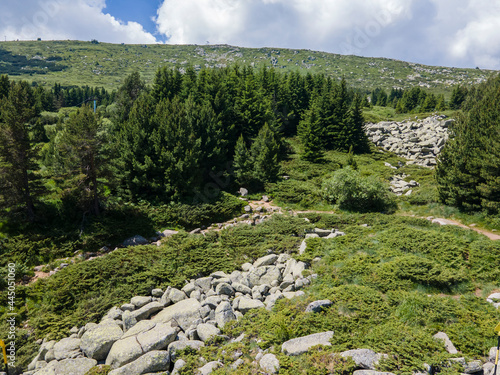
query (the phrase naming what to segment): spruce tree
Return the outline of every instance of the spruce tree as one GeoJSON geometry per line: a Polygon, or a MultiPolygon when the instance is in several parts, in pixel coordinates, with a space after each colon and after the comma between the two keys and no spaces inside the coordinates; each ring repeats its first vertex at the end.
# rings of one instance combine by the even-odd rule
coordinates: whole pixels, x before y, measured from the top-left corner
{"type": "Polygon", "coordinates": [[[235,182],[240,185],[246,186],[252,181],[253,171],[252,172],[253,162],[252,157],[245,143],[244,139],[241,134],[236,144],[233,165],[234,174],[235,178],[235,182]]]}
{"type": "Polygon", "coordinates": [[[305,113],[305,118],[299,123],[298,134],[302,144],[303,150],[301,157],[305,160],[315,163],[322,161],[324,155],[322,137],[322,130],[320,125],[317,105],[313,104],[311,108],[305,113]]]}
{"type": "Polygon", "coordinates": [[[472,90],[464,104],[465,112],[458,114],[457,120],[451,130],[452,134],[439,157],[436,173],[440,198],[444,203],[456,206],[465,211],[475,211],[484,210],[492,214],[500,213],[500,75],[472,90]]]}
{"type": "Polygon", "coordinates": [[[277,136],[266,123],[260,130],[250,150],[252,156],[253,166],[253,177],[257,184],[260,186],[267,182],[272,182],[277,179],[280,169],[279,160],[280,148],[277,136]]]}

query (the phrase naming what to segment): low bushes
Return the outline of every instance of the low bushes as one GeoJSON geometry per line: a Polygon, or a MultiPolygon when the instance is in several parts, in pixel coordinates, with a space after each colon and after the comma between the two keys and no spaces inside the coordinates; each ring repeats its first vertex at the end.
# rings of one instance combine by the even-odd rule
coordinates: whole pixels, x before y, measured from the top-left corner
{"type": "Polygon", "coordinates": [[[394,198],[390,193],[387,185],[378,179],[372,176],[364,177],[358,172],[348,166],[335,172],[332,178],[325,181],[322,187],[323,194],[325,199],[330,202],[336,204],[342,209],[361,212],[368,212],[372,211],[381,212],[381,211],[392,212],[398,208],[394,198]]]}

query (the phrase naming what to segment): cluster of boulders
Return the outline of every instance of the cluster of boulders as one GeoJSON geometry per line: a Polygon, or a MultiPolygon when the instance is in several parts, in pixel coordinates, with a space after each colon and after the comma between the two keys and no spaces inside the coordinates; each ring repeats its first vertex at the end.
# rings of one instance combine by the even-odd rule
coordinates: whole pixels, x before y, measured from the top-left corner
{"type": "MultiPolygon", "coordinates": [[[[288,254],[270,254],[256,260],[253,264],[247,263],[243,264],[240,271],[235,271],[230,274],[216,272],[207,277],[192,280],[181,289],[170,287],[166,290],[154,289],[150,296],[134,296],[129,303],[113,308],[104,316],[99,324],[89,323],[83,327],[72,329],[70,337],[57,341],[43,341],[37,357],[30,363],[27,374],[45,375],[74,374],[84,374],[99,363],[111,366],[110,375],[127,374],[142,374],[167,371],[182,366],[182,362],[176,363],[175,351],[188,347],[198,350],[207,341],[217,336],[221,336],[221,328],[230,321],[237,319],[253,309],[263,308],[272,309],[276,302],[283,298],[292,298],[305,293],[299,290],[309,284],[315,275],[304,277],[303,272],[309,265],[291,258],[288,254]]],[[[208,363],[206,368],[217,368],[220,363],[208,363]]],[[[210,373],[205,369],[200,369],[200,374],[210,373]]]]}
{"type": "Polygon", "coordinates": [[[391,177],[390,184],[390,190],[397,195],[400,196],[404,194],[408,196],[412,194],[413,189],[421,185],[413,179],[408,182],[404,180],[410,175],[403,174],[399,174],[391,177]]]}
{"type": "Polygon", "coordinates": [[[448,137],[448,129],[452,124],[454,120],[448,119],[443,115],[439,116],[432,116],[422,120],[405,120],[401,122],[389,122],[369,123],[365,125],[365,131],[371,141],[377,146],[394,153],[409,160],[409,163],[430,167],[436,166],[436,158],[442,149],[448,137]]]}

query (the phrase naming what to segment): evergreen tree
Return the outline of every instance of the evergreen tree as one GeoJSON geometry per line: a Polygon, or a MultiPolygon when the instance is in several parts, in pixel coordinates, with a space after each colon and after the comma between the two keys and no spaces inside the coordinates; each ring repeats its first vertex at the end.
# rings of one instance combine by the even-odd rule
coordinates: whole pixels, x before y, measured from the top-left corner
{"type": "Polygon", "coordinates": [[[145,90],[145,84],[142,80],[139,72],[135,71],[126,78],[123,84],[119,89],[117,93],[116,100],[117,105],[118,109],[118,121],[122,122],[126,120],[135,101],[139,96],[142,91],[145,90]]]}
{"type": "Polygon", "coordinates": [[[233,165],[235,180],[236,183],[240,185],[247,186],[252,181],[252,177],[253,173],[252,168],[253,164],[252,157],[245,143],[244,139],[241,134],[236,144],[233,165]]]}
{"type": "Polygon", "coordinates": [[[0,100],[3,98],[8,96],[10,89],[10,83],[7,75],[1,75],[0,78],[0,100]]]}
{"type": "Polygon", "coordinates": [[[320,124],[318,110],[317,106],[313,104],[313,106],[305,113],[305,117],[299,124],[298,134],[301,141],[302,142],[303,152],[301,156],[305,160],[316,163],[321,161],[324,155],[323,148],[323,143],[321,138],[322,130],[320,124]]]}
{"type": "Polygon", "coordinates": [[[361,99],[359,95],[355,94],[346,122],[347,126],[347,132],[345,136],[344,145],[346,145],[342,148],[346,151],[351,150],[357,153],[369,152],[369,145],[368,138],[364,130],[364,120],[361,107],[361,99]]]}
{"type": "Polygon", "coordinates": [[[466,99],[468,94],[468,90],[465,86],[459,85],[458,85],[453,88],[452,93],[450,99],[449,105],[451,109],[457,110],[461,108],[466,99]]]}
{"type": "Polygon", "coordinates": [[[24,206],[29,221],[33,221],[35,217],[35,211],[33,194],[35,177],[34,172],[37,168],[35,161],[36,155],[33,144],[30,138],[30,122],[38,115],[34,93],[30,85],[26,81],[12,83],[7,96],[3,97],[0,101],[0,190],[6,205],[11,208],[20,205],[24,206]]]}
{"type": "Polygon", "coordinates": [[[80,201],[82,209],[95,215],[99,215],[101,211],[100,194],[100,179],[106,175],[107,169],[107,155],[103,152],[107,139],[107,133],[90,106],[85,105],[72,114],[64,126],[59,145],[62,158],[63,156],[67,175],[73,181],[72,185],[79,188],[80,201]]]}
{"type": "Polygon", "coordinates": [[[252,156],[253,166],[253,176],[257,184],[261,186],[267,182],[272,182],[276,180],[280,171],[279,158],[280,151],[279,142],[275,133],[266,123],[260,130],[256,138],[251,147],[250,152],[252,156]]]}
{"type": "Polygon", "coordinates": [[[438,94],[436,105],[435,107],[436,111],[443,111],[447,110],[447,106],[445,101],[444,94],[440,94],[439,96],[438,94]]]}
{"type": "Polygon", "coordinates": [[[432,93],[428,93],[430,94],[427,94],[425,99],[421,107],[421,111],[424,112],[429,112],[433,111],[436,107],[437,103],[437,99],[435,95],[432,93]]]}
{"type": "Polygon", "coordinates": [[[453,205],[467,211],[485,210],[489,213],[496,214],[500,212],[500,75],[473,89],[464,104],[465,112],[458,115],[457,120],[452,129],[452,135],[446,144],[439,157],[436,173],[440,198],[444,203],[453,205]]]}

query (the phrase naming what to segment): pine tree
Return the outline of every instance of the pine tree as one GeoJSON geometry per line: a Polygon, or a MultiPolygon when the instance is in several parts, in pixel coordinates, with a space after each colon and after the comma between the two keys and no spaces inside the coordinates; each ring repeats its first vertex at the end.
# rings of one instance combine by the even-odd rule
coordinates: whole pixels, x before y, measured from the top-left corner
{"type": "Polygon", "coordinates": [[[35,217],[35,210],[33,194],[34,172],[37,168],[35,161],[36,156],[33,144],[30,139],[30,122],[37,116],[36,103],[32,88],[26,81],[11,84],[7,97],[5,95],[0,101],[0,187],[6,204],[12,208],[20,205],[24,206],[29,221],[33,221],[35,217]]]}
{"type": "Polygon", "coordinates": [[[121,122],[125,121],[127,119],[134,102],[145,89],[145,84],[141,77],[139,72],[135,71],[126,78],[122,86],[118,90],[116,98],[116,101],[118,109],[118,121],[121,122]]]}
{"type": "Polygon", "coordinates": [[[0,100],[3,98],[8,96],[10,89],[10,83],[7,75],[1,75],[0,78],[0,100]]]}

